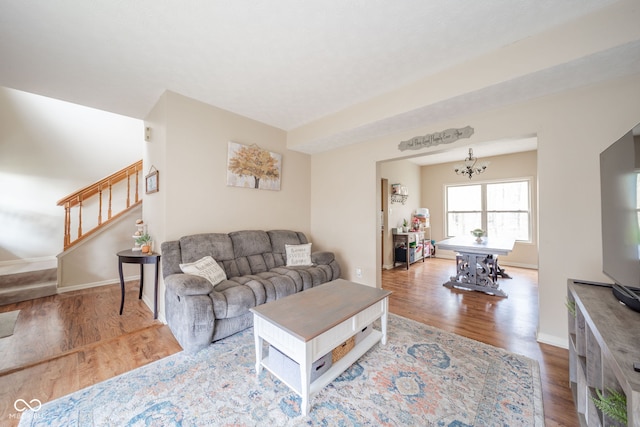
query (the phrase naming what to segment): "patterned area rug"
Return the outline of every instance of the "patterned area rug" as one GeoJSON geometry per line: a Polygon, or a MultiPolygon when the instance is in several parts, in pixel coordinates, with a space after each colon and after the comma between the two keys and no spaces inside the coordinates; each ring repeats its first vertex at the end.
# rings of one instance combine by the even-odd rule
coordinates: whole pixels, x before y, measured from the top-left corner
{"type": "Polygon", "coordinates": [[[430,426],[545,426],[538,363],[530,359],[390,314],[387,346],[376,345],[348,370],[311,399],[311,413],[305,417],[300,415],[301,399],[265,369],[256,379],[253,328],[220,341],[195,355],[180,353],[45,404],[36,412],[24,412],[19,425],[86,426],[162,426],[241,425],[296,426],[301,425],[430,426]]]}

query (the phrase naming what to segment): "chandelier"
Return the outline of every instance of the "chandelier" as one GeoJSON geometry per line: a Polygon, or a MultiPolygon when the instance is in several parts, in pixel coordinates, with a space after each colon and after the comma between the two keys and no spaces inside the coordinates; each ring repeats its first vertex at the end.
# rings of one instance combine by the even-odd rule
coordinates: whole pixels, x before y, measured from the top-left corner
{"type": "Polygon", "coordinates": [[[466,175],[470,180],[474,174],[480,174],[484,172],[488,166],[489,162],[483,162],[478,165],[478,159],[475,157],[473,157],[473,152],[472,148],[469,148],[469,155],[464,161],[464,165],[458,164],[454,166],[454,170],[456,174],[461,175],[466,175]]]}

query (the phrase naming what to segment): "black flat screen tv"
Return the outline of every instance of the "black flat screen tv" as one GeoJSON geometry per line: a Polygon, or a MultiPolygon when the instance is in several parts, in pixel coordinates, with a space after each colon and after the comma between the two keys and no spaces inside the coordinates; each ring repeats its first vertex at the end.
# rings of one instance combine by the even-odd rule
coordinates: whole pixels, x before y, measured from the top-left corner
{"type": "Polygon", "coordinates": [[[640,137],[634,136],[634,132],[630,131],[600,154],[601,206],[602,223],[603,265],[603,273],[619,285],[632,288],[640,288],[640,202],[638,192],[639,188],[640,160],[640,137]]]}

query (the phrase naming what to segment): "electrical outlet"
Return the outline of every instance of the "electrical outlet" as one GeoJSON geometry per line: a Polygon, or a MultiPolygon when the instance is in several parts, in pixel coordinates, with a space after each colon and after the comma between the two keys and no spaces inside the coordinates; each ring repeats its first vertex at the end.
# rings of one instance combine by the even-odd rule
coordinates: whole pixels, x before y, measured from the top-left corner
{"type": "Polygon", "coordinates": [[[359,267],[357,267],[355,271],[357,279],[358,278],[362,278],[362,269],[359,267]]]}

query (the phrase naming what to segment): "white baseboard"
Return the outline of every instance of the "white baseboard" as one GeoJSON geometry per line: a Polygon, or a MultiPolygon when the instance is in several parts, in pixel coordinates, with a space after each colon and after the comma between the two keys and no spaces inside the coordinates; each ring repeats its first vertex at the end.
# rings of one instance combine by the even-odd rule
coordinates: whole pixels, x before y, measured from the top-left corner
{"type": "Polygon", "coordinates": [[[556,336],[545,334],[537,333],[537,341],[541,343],[550,345],[561,348],[568,349],[568,338],[561,338],[556,336]]]}
{"type": "MultiPolygon", "coordinates": [[[[64,293],[74,291],[87,289],[100,286],[111,285],[115,283],[120,283],[113,280],[108,280],[106,281],[95,282],[76,285],[62,287],[58,287],[58,293],[64,293]]],[[[140,278],[139,274],[138,276],[130,276],[124,278],[125,282],[132,281],[138,281],[140,278]]]]}
{"type": "MultiPolygon", "coordinates": [[[[154,302],[149,299],[149,297],[145,294],[143,294],[142,300],[149,308],[152,313],[153,313],[154,302]]],[[[167,323],[166,319],[163,313],[160,312],[160,307],[158,304],[158,318],[157,320],[166,325],[167,323]]]]}

